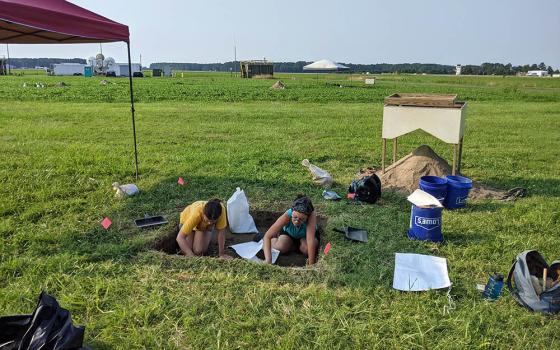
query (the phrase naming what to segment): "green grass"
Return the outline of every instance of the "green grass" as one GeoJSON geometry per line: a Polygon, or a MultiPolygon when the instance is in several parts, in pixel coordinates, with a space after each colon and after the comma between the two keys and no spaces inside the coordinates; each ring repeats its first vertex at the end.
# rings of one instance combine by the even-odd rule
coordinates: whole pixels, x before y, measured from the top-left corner
{"type": "MultiPolygon", "coordinates": [[[[524,249],[537,249],[550,261],[558,258],[558,229],[560,222],[560,80],[501,77],[452,77],[396,75],[378,75],[376,85],[367,87],[338,75],[321,76],[317,84],[315,75],[279,75],[289,88],[280,92],[267,89],[274,81],[233,79],[226,73],[188,73],[185,78],[135,78],[140,169],[140,196],[123,200],[114,199],[111,182],[135,182],[127,79],[109,79],[116,83],[100,87],[98,78],[70,77],[0,77],[0,199],[0,309],[2,315],[31,312],[41,288],[53,294],[71,312],[76,324],[86,324],[86,343],[95,349],[276,348],[470,348],[495,349],[558,348],[560,340],[557,334],[558,316],[535,315],[518,306],[507,292],[494,304],[481,299],[474,285],[486,282],[489,271],[507,272],[514,257],[524,249]],[[334,189],[342,195],[359,167],[380,165],[382,98],[395,92],[453,92],[469,102],[462,171],[471,178],[502,189],[523,185],[531,196],[513,203],[485,201],[472,203],[464,210],[443,213],[445,243],[439,245],[408,240],[406,236],[410,206],[402,196],[385,193],[379,205],[361,206],[325,202],[300,161],[305,158],[330,171],[335,180],[334,189]],[[211,258],[187,259],[152,251],[149,244],[172,229],[172,225],[147,232],[136,229],[132,220],[147,214],[165,214],[175,225],[180,209],[194,200],[217,196],[227,200],[237,186],[244,188],[254,209],[283,210],[300,191],[310,195],[319,212],[328,217],[327,239],[334,246],[314,269],[298,271],[237,261],[226,262],[211,258]],[[448,259],[455,308],[450,310],[446,292],[402,293],[391,289],[395,251],[434,254],[448,259]],[[369,229],[369,244],[350,244],[330,228],[350,224],[369,229]],[[98,223],[107,215],[115,222],[107,233],[98,223]],[[47,88],[22,87],[24,82],[44,82],[47,88]],[[186,187],[176,186],[177,176],[185,177],[186,187]],[[54,86],[63,80],[68,87],[54,86]]],[[[441,155],[450,160],[452,148],[418,131],[400,139],[400,157],[424,142],[429,144],[441,155]]]]}

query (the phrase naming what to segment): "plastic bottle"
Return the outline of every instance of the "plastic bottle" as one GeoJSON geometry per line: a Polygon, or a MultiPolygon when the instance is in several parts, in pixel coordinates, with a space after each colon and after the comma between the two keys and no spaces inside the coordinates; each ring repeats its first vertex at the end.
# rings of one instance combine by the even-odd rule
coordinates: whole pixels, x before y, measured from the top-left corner
{"type": "Polygon", "coordinates": [[[504,278],[503,275],[495,273],[491,275],[490,275],[487,283],[484,290],[483,295],[486,299],[493,300],[495,300],[499,298],[503,286],[503,282],[504,278]]]}

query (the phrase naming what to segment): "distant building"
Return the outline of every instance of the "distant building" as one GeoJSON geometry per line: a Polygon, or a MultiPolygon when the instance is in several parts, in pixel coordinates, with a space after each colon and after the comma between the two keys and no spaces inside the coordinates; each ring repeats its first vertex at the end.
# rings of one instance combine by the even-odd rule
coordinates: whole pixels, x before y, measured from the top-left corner
{"type": "Polygon", "coordinates": [[[548,76],[548,72],[545,70],[532,70],[527,72],[526,76],[532,76],[543,77],[548,76]]]}
{"type": "Polygon", "coordinates": [[[241,77],[244,78],[251,78],[255,77],[264,78],[273,78],[273,62],[265,60],[256,60],[252,61],[240,61],[241,77]]]}
{"type": "Polygon", "coordinates": [[[59,76],[83,75],[84,73],[85,64],[77,63],[62,63],[58,64],[53,64],[53,74],[59,76]]]}
{"type": "MultiPolygon", "coordinates": [[[[113,63],[107,66],[107,72],[114,72],[116,77],[122,76],[126,77],[129,76],[129,67],[128,63],[113,63]]],[[[137,72],[141,72],[141,65],[138,63],[132,63],[131,66],[132,74],[133,74],[137,72]]]]}
{"type": "Polygon", "coordinates": [[[457,75],[461,75],[462,66],[461,64],[457,64],[455,68],[455,74],[457,75]]]}

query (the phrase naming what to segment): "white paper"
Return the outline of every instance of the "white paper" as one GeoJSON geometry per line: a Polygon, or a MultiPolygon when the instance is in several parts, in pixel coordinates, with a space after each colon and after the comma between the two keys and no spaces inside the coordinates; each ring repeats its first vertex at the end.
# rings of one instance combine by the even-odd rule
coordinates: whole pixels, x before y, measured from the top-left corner
{"type": "Polygon", "coordinates": [[[407,200],[413,204],[418,207],[443,207],[437,198],[426,192],[419,189],[416,189],[412,194],[407,197],[407,200]]]}
{"type": "Polygon", "coordinates": [[[447,262],[445,258],[418,254],[400,253],[395,253],[395,266],[393,284],[393,288],[402,291],[421,291],[444,288],[451,286],[447,270],[447,262]]]}
{"type": "MultiPolygon", "coordinates": [[[[263,246],[263,239],[258,242],[252,242],[254,241],[249,242],[241,243],[235,245],[229,246],[234,249],[238,255],[247,260],[258,262],[264,262],[263,260],[259,259],[256,255],[262,250],[263,246]]],[[[273,248],[271,248],[272,264],[275,264],[280,252],[273,248]]]]}

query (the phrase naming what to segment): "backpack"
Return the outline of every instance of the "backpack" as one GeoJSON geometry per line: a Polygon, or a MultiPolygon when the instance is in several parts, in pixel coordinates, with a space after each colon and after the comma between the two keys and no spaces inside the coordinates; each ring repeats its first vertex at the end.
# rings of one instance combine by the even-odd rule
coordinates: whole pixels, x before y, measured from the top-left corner
{"type": "Polygon", "coordinates": [[[527,250],[518,255],[515,259],[507,279],[507,286],[511,294],[518,303],[532,311],[547,313],[558,313],[560,310],[560,281],[540,294],[537,294],[536,288],[540,288],[539,281],[543,281],[543,269],[547,268],[547,277],[557,282],[560,278],[560,261],[556,260],[549,266],[537,250],[527,250]]]}
{"type": "Polygon", "coordinates": [[[348,189],[348,194],[355,194],[354,199],[359,201],[368,203],[373,204],[380,198],[381,194],[381,182],[379,178],[376,174],[371,174],[360,178],[353,181],[352,182],[348,189]]]}

